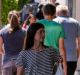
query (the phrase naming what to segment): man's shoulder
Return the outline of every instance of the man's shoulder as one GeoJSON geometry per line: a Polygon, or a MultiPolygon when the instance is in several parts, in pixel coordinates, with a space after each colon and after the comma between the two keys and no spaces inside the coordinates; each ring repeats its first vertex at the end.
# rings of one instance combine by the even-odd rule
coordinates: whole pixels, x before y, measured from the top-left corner
{"type": "Polygon", "coordinates": [[[69,18],[71,22],[78,23],[79,23],[76,19],[69,17],[71,18],[69,18]]]}
{"type": "Polygon", "coordinates": [[[66,17],[58,17],[60,16],[56,17],[56,18],[52,20],[60,24],[65,20],[67,20],[66,17]]]}
{"type": "Polygon", "coordinates": [[[75,19],[71,17],[58,17],[60,16],[56,17],[56,18],[52,20],[59,23],[60,23],[64,21],[65,20],[67,20],[69,22],[77,23],[79,22],[75,19]]]}
{"type": "Polygon", "coordinates": [[[48,24],[57,25],[59,26],[60,24],[59,23],[52,20],[52,21],[47,20],[45,19],[41,19],[43,20],[39,20],[36,22],[48,24]]]}
{"type": "Polygon", "coordinates": [[[37,20],[37,22],[41,23],[47,21],[44,19],[40,19],[42,20],[37,20]]]}

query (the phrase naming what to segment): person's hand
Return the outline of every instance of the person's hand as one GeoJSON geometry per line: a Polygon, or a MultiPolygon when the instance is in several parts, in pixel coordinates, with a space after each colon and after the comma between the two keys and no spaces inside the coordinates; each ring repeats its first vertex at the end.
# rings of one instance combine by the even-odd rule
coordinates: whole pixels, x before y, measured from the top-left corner
{"type": "Polygon", "coordinates": [[[63,61],[63,59],[61,55],[59,58],[59,61],[57,62],[62,63],[63,61]]]}
{"type": "Polygon", "coordinates": [[[67,70],[63,70],[63,72],[64,74],[62,75],[67,75],[67,70]]]}

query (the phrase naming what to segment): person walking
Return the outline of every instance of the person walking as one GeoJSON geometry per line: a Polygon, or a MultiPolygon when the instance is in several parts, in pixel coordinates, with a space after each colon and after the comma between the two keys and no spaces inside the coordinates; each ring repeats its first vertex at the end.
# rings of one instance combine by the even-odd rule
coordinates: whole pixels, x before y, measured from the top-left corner
{"type": "Polygon", "coordinates": [[[69,15],[69,10],[67,6],[65,5],[58,5],[56,8],[56,16],[58,17],[52,20],[59,23],[63,26],[65,33],[65,38],[64,43],[67,54],[67,68],[68,74],[66,75],[74,75],[74,74],[76,67],[78,57],[80,52],[79,53],[80,45],[79,47],[80,43],[79,44],[80,40],[80,25],[78,21],[73,18],[72,19],[69,15]]]}
{"type": "Polygon", "coordinates": [[[43,12],[42,14],[42,9],[43,5],[41,3],[38,8],[38,10],[36,14],[36,18],[40,20],[40,19],[44,19],[43,12]]]}
{"type": "Polygon", "coordinates": [[[64,75],[67,75],[67,67],[66,58],[66,54],[64,44],[64,37],[65,37],[63,28],[62,27],[59,23],[52,21],[54,17],[55,18],[56,11],[56,7],[55,6],[51,4],[48,4],[42,7],[44,8],[41,10],[43,10],[43,14],[45,19],[39,20],[38,21],[38,22],[43,24],[45,27],[45,37],[44,44],[48,46],[51,46],[59,50],[57,51],[60,52],[61,57],[62,55],[63,61],[63,67],[64,75]]]}
{"type": "Polygon", "coordinates": [[[33,14],[29,14],[28,18],[25,20],[22,26],[22,29],[26,31],[27,31],[28,28],[30,24],[35,23],[37,20],[36,16],[33,14]]]}
{"type": "Polygon", "coordinates": [[[7,26],[0,30],[0,54],[3,55],[3,66],[2,67],[3,75],[16,75],[16,68],[15,63],[17,56],[22,49],[23,48],[23,44],[25,35],[25,33],[21,28],[19,25],[19,19],[18,12],[16,11],[10,11],[8,15],[8,20],[9,24],[7,26]]]}
{"type": "Polygon", "coordinates": [[[34,23],[30,25],[27,31],[27,36],[26,34],[27,38],[26,36],[25,50],[21,51],[18,57],[16,62],[17,70],[17,75],[55,75],[56,68],[55,70],[54,68],[55,64],[57,64],[56,67],[57,69],[57,66],[61,60],[60,54],[59,54],[55,48],[46,46],[45,44],[44,46],[45,31],[44,26],[42,24],[38,23],[34,23]]]}

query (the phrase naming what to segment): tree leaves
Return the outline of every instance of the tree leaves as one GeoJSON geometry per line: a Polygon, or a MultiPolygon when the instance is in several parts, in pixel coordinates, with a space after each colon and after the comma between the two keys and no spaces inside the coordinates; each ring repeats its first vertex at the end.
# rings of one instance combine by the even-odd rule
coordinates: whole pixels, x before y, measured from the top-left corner
{"type": "Polygon", "coordinates": [[[18,7],[18,2],[15,0],[2,0],[2,12],[1,10],[2,14],[1,13],[2,17],[1,15],[2,24],[6,24],[7,22],[7,18],[8,12],[15,9],[16,11],[18,7]]]}

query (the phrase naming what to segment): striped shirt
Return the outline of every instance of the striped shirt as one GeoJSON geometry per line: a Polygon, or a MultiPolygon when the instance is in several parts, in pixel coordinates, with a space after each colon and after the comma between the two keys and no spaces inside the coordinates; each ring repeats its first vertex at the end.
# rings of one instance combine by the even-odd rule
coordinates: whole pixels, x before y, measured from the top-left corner
{"type": "Polygon", "coordinates": [[[23,66],[25,69],[25,75],[53,75],[53,69],[54,63],[59,61],[60,57],[59,53],[57,53],[55,49],[51,48],[45,48],[44,50],[40,51],[35,51],[31,49],[27,50],[21,51],[17,59],[16,66],[17,64],[17,67],[23,66]]]}

